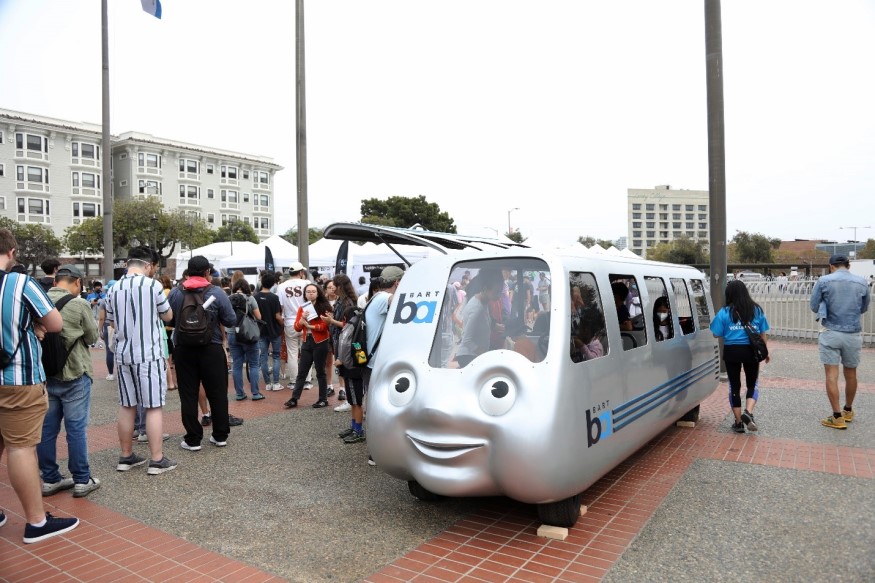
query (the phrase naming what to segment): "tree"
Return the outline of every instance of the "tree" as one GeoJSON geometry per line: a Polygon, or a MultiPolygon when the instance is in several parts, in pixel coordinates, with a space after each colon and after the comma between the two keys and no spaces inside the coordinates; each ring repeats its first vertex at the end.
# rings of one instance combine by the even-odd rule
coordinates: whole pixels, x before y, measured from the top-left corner
{"type": "Polygon", "coordinates": [[[51,228],[42,224],[28,223],[19,223],[5,217],[0,217],[0,228],[6,228],[11,231],[17,242],[17,262],[29,267],[31,275],[35,275],[37,267],[46,259],[59,256],[63,248],[61,240],[56,236],[51,228]]]}
{"type": "Polygon", "coordinates": [[[705,264],[709,262],[709,257],[704,248],[705,243],[701,241],[696,241],[688,237],[681,237],[670,242],[666,242],[660,243],[655,247],[647,252],[647,258],[652,260],[672,263],[689,265],[698,264],[705,264]]]}
{"type": "MultiPolygon", "coordinates": [[[[172,256],[177,251],[177,246],[199,247],[212,242],[214,238],[214,233],[203,219],[190,216],[179,210],[167,213],[159,199],[150,197],[146,199],[131,199],[117,200],[114,206],[113,225],[113,248],[122,253],[137,244],[155,246],[160,256],[164,258],[172,256]]],[[[103,218],[95,217],[84,221],[80,224],[66,229],[63,243],[71,254],[83,253],[96,254],[103,254],[103,218]]]]}
{"type": "Polygon", "coordinates": [[[770,239],[764,235],[757,233],[752,234],[744,231],[737,231],[731,242],[735,244],[735,252],[737,261],[741,263],[772,263],[773,259],[772,252],[780,246],[781,240],[776,238],[770,239]]]}
{"type": "Polygon", "coordinates": [[[361,205],[362,222],[377,225],[409,228],[418,224],[428,230],[447,233],[457,233],[453,220],[446,212],[442,212],[436,203],[428,203],[424,195],[416,197],[393,196],[384,201],[374,198],[362,200],[361,205]]]}
{"type": "Polygon", "coordinates": [[[598,245],[604,249],[607,249],[613,246],[613,241],[600,239],[597,239],[591,236],[587,235],[578,237],[578,242],[588,248],[598,245]]]}
{"type": "MultiPolygon", "coordinates": [[[[287,231],[281,237],[292,244],[298,246],[298,228],[292,228],[287,231]]],[[[316,228],[309,228],[308,231],[309,235],[308,242],[311,245],[323,238],[323,230],[316,228]]]]}
{"type": "Polygon", "coordinates": [[[858,251],[857,256],[858,259],[875,259],[875,239],[871,238],[867,240],[866,245],[862,249],[858,251]]]}
{"type": "Polygon", "coordinates": [[[259,239],[253,228],[249,225],[241,221],[231,221],[221,227],[216,231],[214,242],[235,241],[249,241],[257,244],[259,239]]]}
{"type": "Polygon", "coordinates": [[[527,238],[523,236],[521,232],[518,229],[514,231],[506,233],[505,236],[509,239],[517,243],[523,243],[527,238]]]}

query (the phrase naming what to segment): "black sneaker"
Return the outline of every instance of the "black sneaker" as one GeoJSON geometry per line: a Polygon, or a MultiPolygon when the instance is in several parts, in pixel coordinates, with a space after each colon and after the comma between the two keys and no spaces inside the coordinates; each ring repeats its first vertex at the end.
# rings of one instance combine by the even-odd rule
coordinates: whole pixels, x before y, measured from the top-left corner
{"type": "Polygon", "coordinates": [[[149,466],[146,473],[150,475],[155,475],[170,471],[177,467],[177,463],[164,456],[160,461],[150,461],[149,466]]]}
{"type": "Polygon", "coordinates": [[[337,397],[339,401],[343,401],[346,400],[346,394],[344,389],[340,389],[338,393],[338,397],[337,397]]]}
{"type": "Polygon", "coordinates": [[[748,412],[746,409],[741,415],[742,424],[744,424],[748,431],[757,431],[758,427],[755,422],[753,414],[748,412]]]}
{"type": "Polygon", "coordinates": [[[343,439],[344,444],[351,444],[358,443],[366,441],[365,435],[363,431],[361,432],[354,432],[349,436],[343,439]]]}
{"type": "Polygon", "coordinates": [[[50,513],[46,513],[46,523],[40,527],[36,527],[30,524],[26,524],[23,542],[29,544],[39,542],[48,538],[68,532],[76,528],[79,524],[78,518],[55,518],[50,513]]]}
{"type": "Polygon", "coordinates": [[[329,387],[327,390],[327,396],[332,396],[335,394],[335,390],[333,387],[329,387]]]}
{"type": "Polygon", "coordinates": [[[134,467],[142,465],[146,462],[145,458],[138,456],[133,452],[130,456],[124,457],[120,457],[117,466],[117,471],[128,471],[134,467]]]}
{"type": "Polygon", "coordinates": [[[211,425],[211,416],[209,415],[203,415],[201,421],[201,425],[205,427],[211,425]]]}
{"type": "Polygon", "coordinates": [[[738,422],[733,423],[732,427],[733,431],[737,433],[744,434],[745,432],[745,427],[743,422],[740,421],[738,422]]]}
{"type": "Polygon", "coordinates": [[[229,415],[229,426],[238,426],[242,425],[244,421],[242,418],[236,417],[232,415],[229,415]]]}
{"type": "Polygon", "coordinates": [[[319,400],[321,401],[318,401],[312,405],[312,408],[323,408],[327,406],[328,402],[324,400],[319,400]]]}
{"type": "Polygon", "coordinates": [[[354,429],[350,428],[338,433],[338,437],[343,438],[344,438],[348,437],[354,433],[354,429]]]}
{"type": "Polygon", "coordinates": [[[284,403],[284,407],[287,408],[292,408],[297,407],[297,399],[293,398],[290,398],[289,400],[284,403]]]}

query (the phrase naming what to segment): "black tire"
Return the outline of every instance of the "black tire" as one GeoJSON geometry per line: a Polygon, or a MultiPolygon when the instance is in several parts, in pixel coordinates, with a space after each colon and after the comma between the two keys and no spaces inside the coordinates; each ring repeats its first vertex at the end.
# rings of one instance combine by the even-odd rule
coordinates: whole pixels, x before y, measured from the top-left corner
{"type": "Polygon", "coordinates": [[[428,502],[440,500],[443,497],[426,489],[420,484],[414,480],[410,480],[408,483],[408,487],[411,494],[419,500],[428,502]]]}
{"type": "Polygon", "coordinates": [[[701,406],[697,405],[680,418],[680,421],[698,422],[700,414],[700,407],[701,406]]]}
{"type": "Polygon", "coordinates": [[[559,501],[545,504],[539,504],[537,507],[539,520],[544,524],[566,528],[571,527],[576,523],[580,516],[580,494],[559,501]]]}

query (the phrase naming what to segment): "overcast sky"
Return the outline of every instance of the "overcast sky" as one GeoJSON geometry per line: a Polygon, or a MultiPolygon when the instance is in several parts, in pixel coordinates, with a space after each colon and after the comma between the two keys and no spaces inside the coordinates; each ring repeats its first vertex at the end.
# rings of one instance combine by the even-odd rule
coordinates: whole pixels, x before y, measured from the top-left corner
{"type": "MultiPolygon", "coordinates": [[[[523,1],[511,0],[323,0],[305,2],[309,215],[311,228],[358,218],[362,198],[423,195],[453,217],[460,232],[507,231],[509,209],[511,225],[537,241],[572,243],[580,234],[612,239],[626,234],[626,190],[660,185],[699,190],[708,189],[704,0],[523,1]]],[[[838,227],[875,225],[875,0],[734,0],[722,2],[724,69],[728,235],[743,230],[783,238],[851,239],[853,232],[838,227]]],[[[275,178],[278,234],[296,225],[294,50],[294,2],[290,0],[164,0],[161,21],[143,12],[138,0],[110,1],[111,130],[114,134],[130,131],[273,158],[286,168],[275,178]]],[[[0,0],[0,54],[4,55],[0,107],[77,121],[101,122],[100,0],[0,0]]],[[[859,240],[875,236],[871,229],[858,229],[859,240]]]]}

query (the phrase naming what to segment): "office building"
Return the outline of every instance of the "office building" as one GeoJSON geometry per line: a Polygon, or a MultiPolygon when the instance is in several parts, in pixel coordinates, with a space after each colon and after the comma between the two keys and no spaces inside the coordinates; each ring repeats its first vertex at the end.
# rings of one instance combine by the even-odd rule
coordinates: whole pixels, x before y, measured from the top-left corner
{"type": "Polygon", "coordinates": [[[675,240],[684,237],[705,243],[706,251],[709,242],[710,220],[709,195],[708,191],[691,190],[672,190],[669,185],[659,185],[651,189],[627,189],[627,216],[629,249],[646,259],[648,251],[661,243],[670,243],[675,240]]]}

